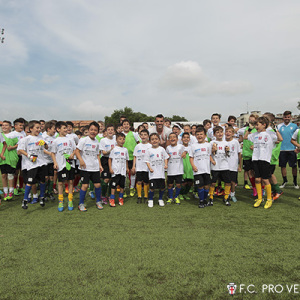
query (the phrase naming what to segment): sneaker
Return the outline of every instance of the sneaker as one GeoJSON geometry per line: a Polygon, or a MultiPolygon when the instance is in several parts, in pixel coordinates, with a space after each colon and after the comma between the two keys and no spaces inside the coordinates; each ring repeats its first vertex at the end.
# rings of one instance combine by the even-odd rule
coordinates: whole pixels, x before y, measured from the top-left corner
{"type": "Polygon", "coordinates": [[[179,198],[175,198],[175,204],[180,205],[180,199],[179,198]]]}
{"type": "Polygon", "coordinates": [[[3,200],[6,201],[7,201],[8,193],[4,193],[4,197],[3,200]]]}
{"type": "Polygon", "coordinates": [[[128,196],[125,190],[124,189],[123,198],[127,198],[128,196]]]}
{"type": "Polygon", "coordinates": [[[99,210],[102,210],[103,208],[103,207],[100,201],[96,202],[96,205],[99,210]]]}
{"type": "Polygon", "coordinates": [[[244,189],[250,190],[252,188],[247,184],[245,184],[244,187],[244,189]]]}
{"type": "Polygon", "coordinates": [[[119,198],[119,205],[122,206],[124,205],[124,201],[123,198],[119,198]]]}
{"type": "Polygon", "coordinates": [[[144,199],[144,203],[148,203],[148,198],[145,197],[144,199]]]}
{"type": "Polygon", "coordinates": [[[142,202],[141,197],[138,197],[137,202],[137,204],[141,204],[142,202]]]}
{"type": "Polygon", "coordinates": [[[153,207],[153,200],[148,200],[148,207],[151,208],[153,207]]]}
{"type": "Polygon", "coordinates": [[[68,210],[71,211],[74,209],[73,205],[73,201],[68,201],[68,210]]]}
{"type": "Polygon", "coordinates": [[[185,196],[184,194],[184,199],[186,200],[190,200],[190,197],[186,194],[185,196]]]}
{"type": "Polygon", "coordinates": [[[231,196],[231,198],[233,202],[237,202],[237,198],[235,196],[231,196]]]}
{"type": "Polygon", "coordinates": [[[295,189],[299,189],[299,188],[298,184],[295,184],[294,182],[294,187],[295,189]]]}
{"type": "Polygon", "coordinates": [[[207,202],[207,206],[213,206],[213,199],[209,199],[208,204],[207,202]]]}
{"type": "Polygon", "coordinates": [[[257,192],[256,188],[253,188],[253,191],[252,196],[257,197],[257,192]]]}
{"type": "Polygon", "coordinates": [[[165,205],[163,200],[161,198],[160,200],[159,198],[158,203],[160,207],[164,207],[165,205]]]}
{"type": "Polygon", "coordinates": [[[45,198],[43,197],[41,197],[39,202],[40,206],[44,207],[45,205],[45,198]]]}
{"type": "Polygon", "coordinates": [[[227,206],[231,206],[231,204],[229,200],[227,200],[229,199],[225,200],[225,205],[227,206]]]}
{"type": "Polygon", "coordinates": [[[281,190],[279,193],[275,193],[273,196],[273,200],[277,200],[283,193],[281,190]]]}
{"type": "Polygon", "coordinates": [[[49,199],[52,201],[56,200],[55,199],[55,198],[53,194],[54,193],[50,193],[49,195],[49,199]]]}
{"type": "Polygon", "coordinates": [[[287,183],[288,182],[283,182],[281,186],[279,187],[281,188],[285,188],[285,187],[287,183]]]}
{"type": "Polygon", "coordinates": [[[90,190],[89,195],[92,199],[95,199],[95,195],[93,191],[91,191],[90,190]]]}
{"type": "Polygon", "coordinates": [[[267,200],[264,206],[265,209],[267,209],[271,207],[273,203],[273,200],[267,200]]]}
{"type": "Polygon", "coordinates": [[[23,209],[27,209],[28,207],[28,201],[25,199],[23,199],[22,203],[22,207],[23,209]]]}
{"type": "Polygon", "coordinates": [[[113,199],[109,199],[109,203],[110,207],[115,207],[116,205],[115,204],[115,200],[113,199]]]}
{"type": "Polygon", "coordinates": [[[260,206],[262,201],[264,200],[262,199],[256,199],[255,202],[254,207],[256,208],[260,206]]]}
{"type": "Polygon", "coordinates": [[[54,194],[58,194],[58,193],[57,189],[54,188],[53,190],[54,194]]]}
{"type": "Polygon", "coordinates": [[[7,200],[12,200],[13,198],[13,192],[10,192],[7,197],[7,200]]]}
{"type": "Polygon", "coordinates": [[[201,208],[205,208],[204,201],[200,201],[198,207],[201,208]]]}
{"type": "Polygon", "coordinates": [[[78,209],[82,212],[86,212],[87,210],[84,204],[82,202],[80,205],[79,203],[78,209]]]}
{"type": "Polygon", "coordinates": [[[20,195],[18,191],[18,189],[14,189],[14,192],[13,192],[15,196],[19,196],[20,195]]]}
{"type": "Polygon", "coordinates": [[[185,199],[183,195],[180,194],[178,198],[182,201],[185,199]]]}
{"type": "Polygon", "coordinates": [[[130,195],[132,198],[135,194],[135,189],[134,188],[130,188],[130,195]]]}
{"type": "Polygon", "coordinates": [[[64,202],[63,201],[59,201],[58,207],[58,211],[61,212],[64,210],[64,202]]]}
{"type": "Polygon", "coordinates": [[[171,204],[173,201],[173,199],[171,198],[169,198],[166,203],[169,204],[171,204]]]}

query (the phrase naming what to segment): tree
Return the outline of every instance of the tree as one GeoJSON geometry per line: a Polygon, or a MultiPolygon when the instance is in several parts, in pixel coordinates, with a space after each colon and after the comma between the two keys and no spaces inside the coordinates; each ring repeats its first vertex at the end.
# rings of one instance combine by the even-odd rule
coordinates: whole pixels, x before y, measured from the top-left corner
{"type": "Polygon", "coordinates": [[[177,116],[179,115],[174,115],[170,118],[167,118],[174,122],[182,121],[183,122],[187,122],[188,121],[185,117],[177,116]]]}

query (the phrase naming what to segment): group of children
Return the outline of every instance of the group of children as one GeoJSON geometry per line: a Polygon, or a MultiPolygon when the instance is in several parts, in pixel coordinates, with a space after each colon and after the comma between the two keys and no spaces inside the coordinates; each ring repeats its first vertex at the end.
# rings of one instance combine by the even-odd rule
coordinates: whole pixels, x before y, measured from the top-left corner
{"type": "Polygon", "coordinates": [[[249,126],[239,129],[234,126],[234,120],[229,118],[225,126],[220,126],[220,114],[213,114],[211,120],[204,120],[203,125],[193,126],[185,125],[182,132],[180,125],[175,125],[169,134],[165,147],[161,147],[161,136],[156,132],[149,134],[146,123],[139,127],[137,132],[132,131],[129,120],[123,118],[116,134],[114,126],[109,124],[104,128],[103,122],[90,122],[82,136],[73,132],[73,122],[51,121],[47,122],[34,120],[27,124],[23,118],[14,121],[14,132],[10,121],[4,121],[2,127],[0,154],[0,164],[4,194],[4,200],[11,200],[16,189],[14,180],[19,169],[23,172],[18,181],[21,189],[25,185],[22,208],[27,209],[29,203],[39,203],[43,207],[47,198],[53,200],[57,181],[58,199],[58,211],[62,212],[65,208],[64,203],[64,189],[68,192],[67,209],[74,210],[73,193],[81,183],[78,209],[83,212],[87,210],[85,204],[86,193],[90,189],[95,196],[96,207],[101,210],[108,200],[111,207],[116,207],[116,192],[118,191],[118,205],[124,205],[126,177],[130,178],[130,196],[137,194],[137,203],[146,202],[151,209],[154,205],[154,192],[158,190],[158,206],[166,206],[163,197],[167,185],[167,204],[180,204],[182,199],[188,198],[187,194],[192,187],[199,200],[199,209],[212,205],[217,185],[224,185],[223,199],[225,206],[231,206],[231,201],[236,202],[235,188],[237,184],[238,173],[242,168],[242,153],[244,161],[244,169],[248,174],[253,187],[253,194],[258,197],[253,207],[259,207],[263,200],[263,187],[266,192],[267,200],[264,207],[271,208],[274,196],[279,193],[274,170],[271,166],[276,147],[282,139],[275,127],[271,128],[272,115],[250,117],[249,126]],[[37,191],[38,186],[40,191],[39,197],[37,191]],[[31,190],[34,196],[30,197],[31,190]]]}

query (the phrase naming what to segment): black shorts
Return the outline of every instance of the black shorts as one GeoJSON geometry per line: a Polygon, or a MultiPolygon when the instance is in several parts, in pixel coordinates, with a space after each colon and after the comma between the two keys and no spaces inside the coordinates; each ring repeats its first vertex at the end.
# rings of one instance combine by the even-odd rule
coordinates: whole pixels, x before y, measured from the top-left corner
{"type": "Polygon", "coordinates": [[[31,169],[27,171],[27,184],[35,184],[39,182],[41,183],[45,183],[45,179],[47,168],[47,166],[45,165],[31,169]]]}
{"type": "Polygon", "coordinates": [[[194,175],[194,184],[196,188],[200,188],[206,186],[206,185],[210,185],[211,181],[210,174],[204,173],[205,174],[200,174],[194,175]]]}
{"type": "Polygon", "coordinates": [[[133,166],[133,160],[128,160],[128,166],[129,170],[131,170],[133,166]]]}
{"type": "Polygon", "coordinates": [[[274,174],[276,166],[277,165],[270,165],[270,173],[271,175],[274,174]]]}
{"type": "Polygon", "coordinates": [[[189,183],[193,184],[194,179],[187,178],[182,181],[185,183],[189,183]]]}
{"type": "Polygon", "coordinates": [[[19,157],[18,155],[19,159],[16,166],[16,170],[22,169],[21,168],[22,158],[23,157],[19,155],[19,157]]]}
{"type": "Polygon", "coordinates": [[[236,171],[229,171],[229,174],[231,182],[238,183],[238,172],[236,171]]]}
{"type": "Polygon", "coordinates": [[[121,175],[122,174],[119,174],[117,175],[113,177],[112,176],[111,183],[111,189],[116,189],[118,185],[119,187],[120,185],[120,188],[124,189],[125,187],[125,185],[126,177],[121,175]]]}
{"type": "Polygon", "coordinates": [[[255,173],[255,178],[269,179],[271,176],[270,163],[265,161],[261,161],[260,160],[256,161],[253,161],[253,169],[255,173]]]}
{"type": "Polygon", "coordinates": [[[252,161],[252,159],[248,159],[250,160],[243,160],[243,169],[244,171],[248,171],[253,170],[252,161]]]}
{"type": "Polygon", "coordinates": [[[71,167],[71,169],[69,171],[65,168],[58,172],[57,173],[58,182],[63,182],[69,180],[74,180],[75,176],[75,168],[71,167]]]}
{"type": "Polygon", "coordinates": [[[293,151],[280,151],[279,160],[279,166],[282,167],[286,167],[286,164],[289,163],[289,166],[292,167],[296,167],[297,163],[297,156],[295,152],[293,151]]]}
{"type": "Polygon", "coordinates": [[[27,176],[28,172],[25,168],[23,171],[22,169],[22,175],[24,184],[25,184],[29,183],[27,181],[28,174],[27,176]]]}
{"type": "Polygon", "coordinates": [[[81,183],[84,184],[89,184],[89,183],[91,180],[93,184],[97,183],[101,183],[100,175],[100,171],[92,172],[81,170],[80,169],[81,183]]]}
{"type": "Polygon", "coordinates": [[[46,165],[47,169],[46,174],[46,176],[54,176],[54,167],[53,169],[54,164],[52,163],[50,163],[46,165]]]}
{"type": "Polygon", "coordinates": [[[212,176],[211,182],[214,183],[216,183],[218,179],[225,182],[226,183],[231,183],[229,170],[224,170],[216,171],[212,170],[211,172],[212,176]]]}
{"type": "Polygon", "coordinates": [[[136,182],[143,182],[148,184],[149,182],[149,173],[146,171],[140,171],[136,172],[136,182]]]}
{"type": "Polygon", "coordinates": [[[0,165],[0,169],[2,174],[15,174],[16,169],[11,166],[7,164],[2,164],[4,165],[0,165]]]}
{"type": "Polygon", "coordinates": [[[102,156],[101,159],[101,164],[103,168],[103,172],[101,174],[101,178],[105,179],[109,179],[111,178],[111,174],[109,170],[109,164],[108,166],[109,157],[106,157],[102,156]]]}
{"type": "Polygon", "coordinates": [[[149,181],[150,183],[150,189],[153,190],[158,189],[162,190],[165,189],[165,179],[153,179],[149,181]]]}
{"type": "Polygon", "coordinates": [[[183,175],[174,175],[172,176],[167,176],[167,184],[170,185],[174,183],[175,180],[175,184],[182,184],[183,180],[183,178],[182,180],[183,175]]]}

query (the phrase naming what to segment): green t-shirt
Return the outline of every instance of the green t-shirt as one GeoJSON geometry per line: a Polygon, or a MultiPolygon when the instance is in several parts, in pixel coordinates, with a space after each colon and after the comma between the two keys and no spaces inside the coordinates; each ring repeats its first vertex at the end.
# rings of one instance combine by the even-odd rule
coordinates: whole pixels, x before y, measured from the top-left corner
{"type": "Polygon", "coordinates": [[[122,146],[126,148],[127,148],[129,156],[129,160],[133,160],[134,157],[133,156],[134,149],[137,144],[137,143],[134,136],[132,131],[129,131],[126,136],[124,145],[122,146]]]}
{"type": "MultiPolygon", "coordinates": [[[[281,142],[277,144],[275,144],[275,146],[272,151],[271,162],[270,160],[270,165],[278,165],[279,163],[279,159],[281,144],[281,142]]],[[[274,132],[273,128],[272,131],[274,132]]]]}
{"type": "MultiPolygon", "coordinates": [[[[253,150],[250,149],[250,148],[253,144],[252,142],[247,139],[248,140],[244,140],[243,143],[242,155],[244,160],[248,160],[252,159],[253,150]]],[[[257,132],[257,131],[254,127],[251,132],[252,133],[257,132]]],[[[244,132],[245,135],[246,131],[248,131],[249,126],[247,126],[244,132]]]]}
{"type": "MultiPolygon", "coordinates": [[[[6,158],[4,161],[0,159],[0,165],[4,165],[5,164],[9,165],[14,168],[16,168],[17,164],[19,158],[17,154],[17,150],[16,149],[9,151],[6,148],[6,151],[4,153],[5,158],[6,158]]],[[[7,144],[7,147],[11,146],[15,146],[18,142],[18,138],[17,137],[12,139],[6,137],[4,133],[2,133],[2,135],[5,140],[7,144]]],[[[1,153],[3,148],[3,144],[1,142],[0,147],[0,153],[1,153]]]]}

